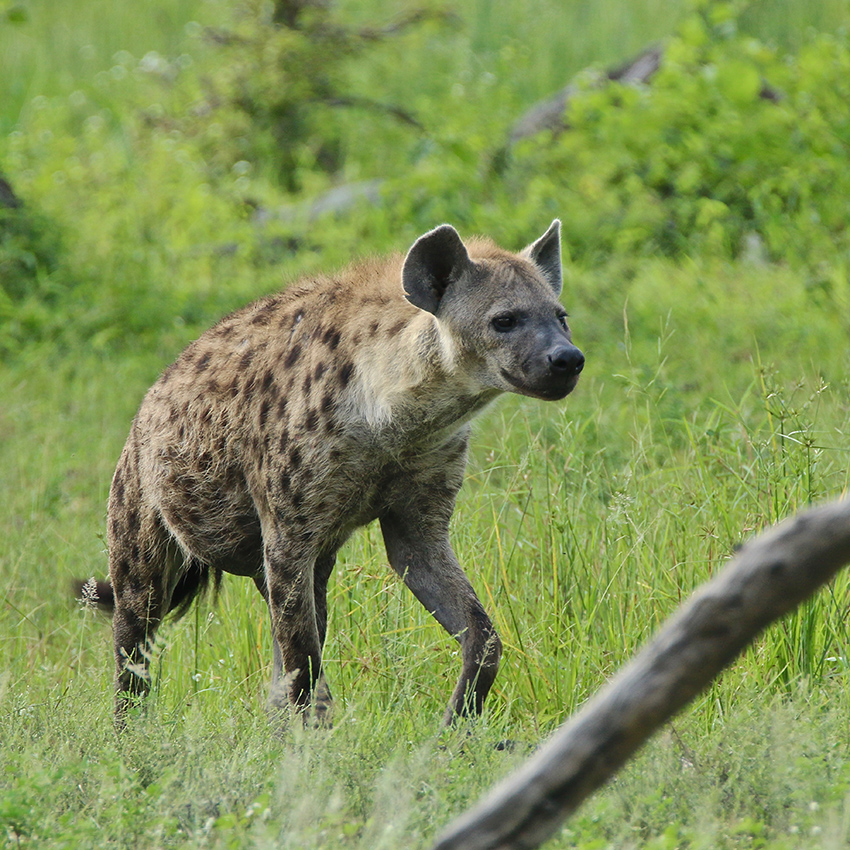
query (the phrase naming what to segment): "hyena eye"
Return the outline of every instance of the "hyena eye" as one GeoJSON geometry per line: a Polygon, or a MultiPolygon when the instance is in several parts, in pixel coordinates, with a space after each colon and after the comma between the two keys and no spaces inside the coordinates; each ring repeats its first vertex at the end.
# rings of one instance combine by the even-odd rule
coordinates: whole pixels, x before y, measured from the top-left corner
{"type": "Polygon", "coordinates": [[[506,332],[515,328],[517,324],[517,318],[510,314],[505,314],[494,317],[491,321],[491,324],[494,329],[499,332],[506,332]]]}
{"type": "Polygon", "coordinates": [[[568,313],[564,313],[558,316],[558,320],[563,329],[566,330],[568,329],[568,323],[567,321],[568,317],[568,313]]]}

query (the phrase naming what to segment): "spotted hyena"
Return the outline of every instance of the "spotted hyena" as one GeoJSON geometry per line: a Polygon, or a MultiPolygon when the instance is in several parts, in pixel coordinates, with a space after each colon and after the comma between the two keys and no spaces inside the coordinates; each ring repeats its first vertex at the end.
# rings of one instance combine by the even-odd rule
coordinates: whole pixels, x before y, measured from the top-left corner
{"type": "Polygon", "coordinates": [[[444,718],[478,714],[495,677],[501,651],[501,641],[450,547],[448,528],[465,467],[471,417],[505,391],[548,400],[563,399],[576,385],[585,358],[573,344],[561,303],[560,223],[556,220],[542,237],[516,255],[482,238],[463,243],[455,229],[445,224],[418,238],[406,255],[361,262],[336,275],[305,280],[226,317],[189,346],[148,391],[135,418],[114,475],[108,506],[108,540],[111,586],[101,586],[100,595],[113,604],[117,725],[122,726],[128,700],[148,691],[149,646],[166,613],[185,611],[199,591],[226,572],[252,579],[270,610],[274,653],[270,706],[325,714],[332,699],[321,667],[327,620],[326,590],[339,548],[355,528],[379,519],[391,567],[462,648],[462,670],[444,718]]]}

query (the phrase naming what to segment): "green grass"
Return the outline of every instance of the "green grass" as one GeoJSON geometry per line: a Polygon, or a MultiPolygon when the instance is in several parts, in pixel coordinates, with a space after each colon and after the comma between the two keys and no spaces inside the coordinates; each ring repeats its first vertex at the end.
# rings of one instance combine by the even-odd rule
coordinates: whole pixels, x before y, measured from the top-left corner
{"type": "MultiPolygon", "coordinates": [[[[428,181],[419,174],[408,218],[358,208],[349,216],[259,227],[246,211],[237,173],[220,174],[171,131],[150,131],[139,115],[154,103],[188,95],[134,71],[148,50],[171,56],[201,51],[186,23],[223,20],[225,3],[162,1],[129,12],[116,4],[82,3],[22,5],[27,21],[0,23],[0,169],[60,236],[55,269],[38,267],[13,306],[0,305],[0,847],[426,848],[443,825],[513,767],[627,660],[691,591],[719,569],[741,540],[799,509],[846,491],[850,466],[846,257],[825,268],[742,259],[613,256],[589,268],[569,263],[564,301],[589,364],[577,392],[561,405],[506,398],[476,422],[469,470],[452,527],[455,549],[505,641],[504,663],[480,724],[440,734],[438,722],[460,667],[457,648],[389,570],[377,527],[358,532],[343,550],[332,582],[326,664],[339,709],[333,730],[272,732],[263,709],[271,660],[267,615],[252,583],[227,576],[218,603],[206,602],[158,635],[151,700],[121,740],[111,728],[111,643],[108,619],[73,602],[70,579],[105,574],[104,527],[108,483],[137,405],[156,376],[197,332],[222,313],[309,269],[338,267],[356,253],[405,248],[429,213],[428,181]]],[[[848,844],[850,779],[849,578],[844,576],[767,633],[553,838],[552,848],[834,848],[848,844]]],[[[426,137],[351,115],[341,126],[368,141],[346,166],[346,178],[385,176],[399,194],[414,168],[454,175],[471,196],[484,184],[481,154],[496,149],[513,117],[590,62],[609,63],[670,32],[687,8],[683,2],[488,4],[469,0],[456,6],[463,23],[431,24],[406,36],[403,64],[388,45],[356,66],[351,83],[410,105],[429,122],[426,137]]],[[[808,25],[829,30],[847,23],[844,4],[754,3],[740,21],[745,30],[793,48],[808,25]]],[[[516,243],[534,238],[528,210],[498,222],[499,208],[477,197],[465,206],[464,234],[487,223],[516,243]]],[[[341,11],[360,24],[393,17],[396,4],[348,4],[341,11]]],[[[295,201],[252,175],[248,188],[270,209],[295,201]]]]}
{"type": "MultiPolygon", "coordinates": [[[[135,405],[157,369],[156,358],[81,357],[69,368],[48,361],[3,370],[0,471],[8,498],[0,556],[3,577],[1,734],[4,742],[0,810],[8,835],[39,846],[143,846],[380,846],[419,846],[601,685],[697,585],[717,569],[742,537],[812,500],[839,493],[846,484],[847,452],[834,437],[848,427],[844,387],[782,389],[754,365],[739,370],[750,379],[738,396],[707,400],[671,418],[668,393],[632,373],[625,349],[591,365],[579,391],[562,407],[506,399],[477,426],[469,477],[458,507],[454,531],[456,549],[505,640],[505,661],[483,721],[473,732],[437,736],[439,716],[459,667],[455,647],[388,569],[376,528],[359,532],[343,551],[332,585],[327,668],[341,710],[333,732],[272,734],[263,711],[270,652],[265,608],[250,582],[227,577],[220,600],[163,629],[154,662],[155,684],[147,715],[136,719],[127,738],[118,743],[111,730],[111,652],[107,620],[74,604],[68,589],[71,578],[105,572],[102,533],[107,483],[135,405]],[[514,753],[495,752],[494,743],[505,738],[520,742],[514,753]],[[801,437],[825,446],[831,433],[832,446],[811,455],[801,437]],[[780,428],[780,411],[793,411],[794,427],[780,428]]],[[[841,825],[847,778],[847,578],[773,629],[577,818],[552,846],[704,846],[750,846],[756,833],[776,847],[793,847],[800,828],[816,848],[841,825]]]]}

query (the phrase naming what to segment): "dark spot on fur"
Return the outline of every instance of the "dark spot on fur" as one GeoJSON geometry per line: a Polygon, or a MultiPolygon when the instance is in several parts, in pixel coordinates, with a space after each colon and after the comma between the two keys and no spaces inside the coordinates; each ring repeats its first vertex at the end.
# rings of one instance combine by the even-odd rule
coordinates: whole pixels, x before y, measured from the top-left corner
{"type": "Polygon", "coordinates": [[[259,409],[258,418],[258,425],[260,429],[263,429],[265,426],[268,414],[270,403],[268,399],[264,399],[261,404],[259,409]]]}
{"type": "Polygon", "coordinates": [[[298,491],[293,491],[290,496],[290,501],[294,508],[300,508],[304,501],[304,496],[298,491]]]}
{"type": "Polygon", "coordinates": [[[281,474],[280,479],[280,486],[283,492],[289,492],[291,485],[291,478],[288,472],[284,470],[281,474]]]}
{"type": "Polygon", "coordinates": [[[271,370],[267,370],[264,374],[263,379],[261,386],[261,391],[264,393],[268,393],[273,383],[274,378],[271,370]]]}
{"type": "Polygon", "coordinates": [[[281,397],[277,405],[277,412],[278,418],[282,419],[285,414],[287,407],[287,397],[281,397]]]}
{"type": "Polygon", "coordinates": [[[326,392],[322,399],[320,404],[320,408],[323,414],[328,415],[332,409],[334,404],[332,395],[326,392]]]}
{"type": "Polygon", "coordinates": [[[376,334],[379,327],[379,322],[377,321],[373,321],[370,325],[370,334],[374,336],[376,334]]]}
{"type": "Polygon", "coordinates": [[[176,367],[176,363],[172,363],[171,365],[166,368],[162,374],[161,379],[161,383],[166,384],[173,374],[176,367]]]}
{"type": "Polygon", "coordinates": [[[138,543],[134,543],[131,548],[131,559],[135,565],[139,562],[140,550],[138,543]]]}
{"type": "Polygon", "coordinates": [[[329,347],[331,351],[335,350],[339,345],[341,338],[341,334],[339,330],[332,328],[328,328],[323,337],[323,342],[329,347]]]}
{"type": "Polygon", "coordinates": [[[289,460],[290,458],[290,464],[293,469],[297,469],[301,464],[301,454],[299,448],[296,446],[290,450],[289,460]]]}
{"type": "Polygon", "coordinates": [[[121,474],[117,472],[114,482],[114,489],[116,500],[119,505],[123,505],[125,488],[123,478],[121,474]]]}
{"type": "Polygon", "coordinates": [[[406,320],[400,320],[390,327],[387,333],[391,336],[398,334],[407,324],[406,320]]]}
{"type": "Polygon", "coordinates": [[[328,367],[323,363],[318,363],[314,371],[314,380],[317,382],[322,378],[328,367]]]}
{"type": "Polygon", "coordinates": [[[312,385],[312,376],[309,374],[307,374],[304,379],[302,386],[303,392],[305,396],[309,395],[312,385]]]}
{"type": "Polygon", "coordinates": [[[201,472],[204,473],[208,472],[213,466],[213,457],[209,452],[205,451],[198,456],[198,467],[201,472]]]}
{"type": "Polygon", "coordinates": [[[212,416],[211,407],[205,406],[200,413],[200,420],[202,424],[207,425],[211,422],[212,416]]]}
{"type": "Polygon", "coordinates": [[[198,361],[196,365],[196,369],[198,372],[206,370],[208,368],[211,355],[210,352],[205,352],[201,358],[198,361]]]}
{"type": "Polygon", "coordinates": [[[339,382],[342,387],[344,387],[348,385],[354,366],[352,362],[348,361],[342,365],[339,371],[339,382]]]}
{"type": "Polygon", "coordinates": [[[311,431],[315,430],[318,425],[318,421],[319,419],[318,414],[315,409],[310,409],[307,414],[305,421],[305,426],[306,430],[311,431]]]}
{"type": "Polygon", "coordinates": [[[262,325],[268,325],[270,318],[270,314],[274,308],[274,304],[268,303],[260,307],[251,320],[251,324],[259,326],[262,325]]]}
{"type": "Polygon", "coordinates": [[[207,385],[207,391],[211,394],[218,394],[219,390],[219,385],[216,379],[210,379],[207,385]]]}
{"type": "Polygon", "coordinates": [[[301,353],[301,349],[300,345],[296,344],[289,351],[284,361],[284,365],[286,368],[290,368],[296,363],[299,358],[301,353]]]}
{"type": "Polygon", "coordinates": [[[250,365],[253,359],[254,355],[254,350],[249,348],[242,356],[240,360],[239,366],[240,370],[246,370],[250,365]]]}
{"type": "Polygon", "coordinates": [[[231,381],[229,388],[229,391],[232,398],[235,398],[239,393],[239,381],[237,377],[234,377],[231,381]]]}
{"type": "Polygon", "coordinates": [[[128,512],[127,519],[127,525],[130,532],[134,533],[138,531],[140,526],[140,519],[138,511],[133,509],[128,512]]]}

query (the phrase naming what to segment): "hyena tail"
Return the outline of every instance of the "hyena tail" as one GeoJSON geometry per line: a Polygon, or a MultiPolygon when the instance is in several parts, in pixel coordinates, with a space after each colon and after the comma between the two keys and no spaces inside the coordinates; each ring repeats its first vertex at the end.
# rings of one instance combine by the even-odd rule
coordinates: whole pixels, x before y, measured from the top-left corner
{"type": "MultiPolygon", "coordinates": [[[[180,578],[174,590],[167,613],[173,613],[178,619],[187,613],[196,597],[205,593],[209,588],[211,577],[214,597],[219,592],[222,576],[221,570],[211,570],[203,565],[193,564],[180,578]]],[[[72,590],[76,599],[86,604],[90,604],[107,613],[112,614],[115,606],[114,592],[110,581],[99,581],[92,578],[84,581],[77,579],[72,581],[72,590]]]]}

